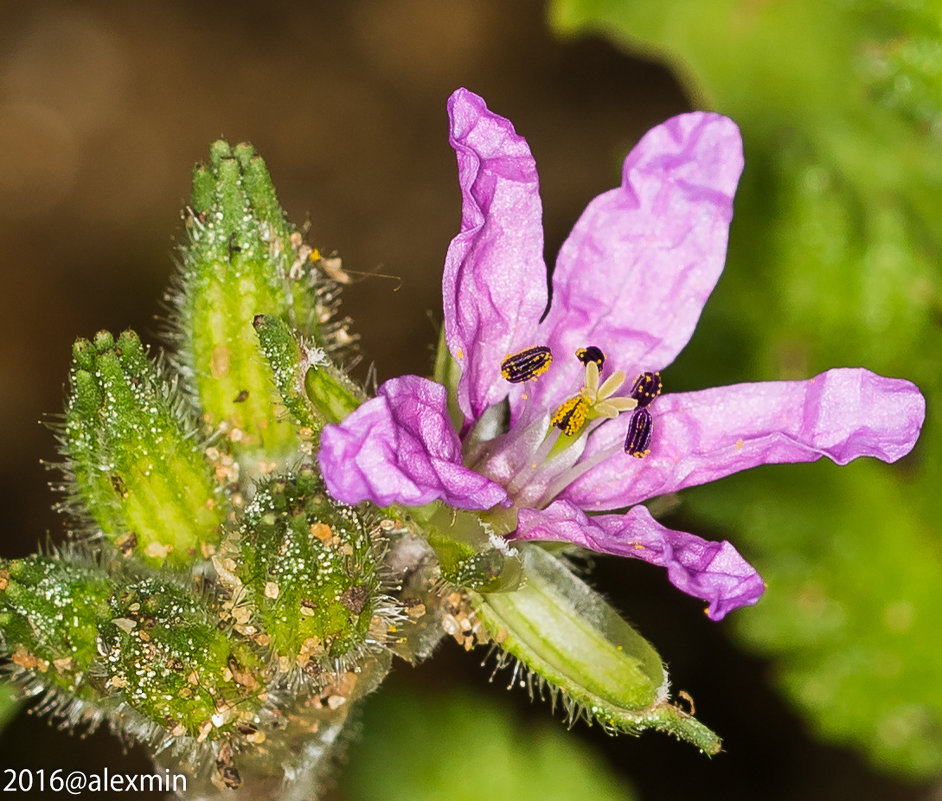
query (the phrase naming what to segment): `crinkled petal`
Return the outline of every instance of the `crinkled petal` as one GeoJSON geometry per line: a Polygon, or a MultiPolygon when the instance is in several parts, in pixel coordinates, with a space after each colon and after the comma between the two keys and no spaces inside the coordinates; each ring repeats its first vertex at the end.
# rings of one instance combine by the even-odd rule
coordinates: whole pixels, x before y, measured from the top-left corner
{"type": "Polygon", "coordinates": [[[460,232],[449,245],[444,269],[443,290],[446,342],[463,370],[458,389],[459,405],[468,420],[476,420],[487,407],[507,396],[509,385],[501,378],[500,363],[509,354],[537,344],[532,338],[547,301],[547,273],[543,256],[542,211],[535,163],[525,140],[517,135],[510,121],[489,111],[481,97],[461,88],[452,95],[447,106],[451,122],[450,141],[456,153],[463,206],[460,232]]]}
{"type": "Polygon", "coordinates": [[[417,507],[438,499],[455,508],[481,510],[505,502],[508,496],[501,486],[462,465],[460,441],[449,420],[446,389],[435,382],[415,376],[404,376],[387,381],[379,388],[377,397],[366,402],[339,424],[325,426],[321,436],[319,460],[326,486],[331,495],[342,502],[352,504],[368,500],[382,507],[395,503],[417,507]]]}
{"type": "Polygon", "coordinates": [[[540,380],[536,393],[554,402],[580,385],[582,366],[573,355],[578,348],[594,344],[609,356],[608,369],[622,369],[630,376],[661,369],[672,362],[688,341],[724,265],[735,190],[744,163],[738,127],[725,116],[698,112],[677,116],[648,132],[625,159],[622,186],[596,197],[586,209],[560,251],[554,276],[552,308],[538,334],[541,341],[550,345],[556,357],[553,370],[540,380]]]}
{"type": "Polygon", "coordinates": [[[915,385],[903,379],[885,378],[863,369],[832,369],[810,380],[742,384],[689,393],[668,394],[655,400],[649,408],[654,418],[650,455],[643,459],[630,458],[621,451],[625,431],[619,420],[605,425],[591,436],[583,456],[583,463],[599,462],[559,494],[585,510],[621,508],[655,496],[706,483],[761,464],[813,461],[826,456],[840,465],[864,455],[892,463],[909,452],[917,440],[925,415],[925,400],[915,385]]]}
{"type": "Polygon", "coordinates": [[[666,528],[656,521],[644,506],[635,506],[625,514],[588,517],[574,505],[565,501],[558,501],[543,510],[521,509],[519,517],[519,527],[513,539],[559,541],[572,543],[599,552],[640,559],[667,569],[669,579],[674,586],[688,594],[708,602],[707,615],[714,620],[720,620],[730,611],[742,606],[755,604],[764,591],[765,585],[756,570],[727,542],[709,542],[691,534],[666,528]]]}

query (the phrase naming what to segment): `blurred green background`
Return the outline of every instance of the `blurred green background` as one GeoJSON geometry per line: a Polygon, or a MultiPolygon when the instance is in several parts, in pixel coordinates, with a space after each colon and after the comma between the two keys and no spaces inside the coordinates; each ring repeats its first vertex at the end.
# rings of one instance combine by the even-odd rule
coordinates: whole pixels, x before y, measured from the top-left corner
{"type": "MultiPolygon", "coordinates": [[[[478,92],[528,138],[540,169],[549,263],[588,199],[618,182],[621,158],[647,128],[689,107],[729,113],[743,128],[747,164],[737,201],[728,266],[688,350],[664,373],[668,391],[736,382],[810,376],[831,366],[860,366],[917,381],[929,399],[928,423],[917,450],[899,464],[773,466],[684,493],[668,524],[736,543],[770,583],[761,604],[713,625],[654,568],[599,558],[594,580],[669,661],[675,688],[693,693],[701,719],[725,737],[726,752],[711,761],[666,737],[610,738],[581,725],[568,735],[547,708],[478,666],[481,657],[446,647],[415,672],[402,667],[366,710],[334,800],[476,798],[932,799],[942,792],[942,540],[939,529],[939,428],[932,414],[940,392],[942,201],[942,3],[899,0],[737,0],[517,0],[401,0],[397,3],[91,2],[0,6],[0,261],[5,301],[0,319],[0,459],[5,517],[0,554],[17,557],[63,535],[38,457],[56,461],[53,436],[35,421],[60,409],[71,341],[101,328],[133,327],[156,344],[190,170],[216,136],[251,140],[265,157],[291,218],[310,221],[310,242],[339,252],[356,278],[344,305],[362,336],[361,376],[374,363],[380,380],[404,372],[426,372],[440,317],[440,269],[460,214],[454,162],[446,137],[445,99],[460,84],[478,92]]],[[[140,754],[123,755],[105,734],[81,742],[22,714],[1,736],[0,767],[145,768],[140,754]]]]}

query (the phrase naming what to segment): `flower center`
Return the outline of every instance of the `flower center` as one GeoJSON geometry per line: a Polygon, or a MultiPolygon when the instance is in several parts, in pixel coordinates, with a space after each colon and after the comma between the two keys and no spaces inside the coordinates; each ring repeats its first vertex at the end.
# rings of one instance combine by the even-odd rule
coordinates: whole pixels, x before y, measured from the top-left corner
{"type": "MultiPolygon", "coordinates": [[[[562,433],[546,452],[545,457],[554,456],[574,442],[583,432],[589,423],[599,418],[616,419],[620,413],[633,410],[624,445],[625,453],[640,459],[648,455],[652,436],[653,420],[647,408],[661,392],[662,384],[659,372],[644,372],[637,377],[628,396],[614,396],[626,381],[626,374],[620,370],[614,371],[603,383],[599,383],[606,356],[598,346],[590,345],[577,350],[575,355],[585,366],[584,384],[577,394],[560,404],[551,416],[550,423],[562,433]]],[[[519,384],[534,380],[549,369],[553,358],[550,348],[546,346],[533,346],[506,357],[501,364],[502,375],[510,383],[519,384]]]]}
{"type": "MultiPolygon", "coordinates": [[[[546,410],[535,410],[533,392],[525,392],[520,396],[523,403],[510,430],[496,436],[474,436],[465,442],[465,463],[503,485],[515,502],[514,507],[529,506],[539,508],[547,504],[565,487],[601,459],[600,453],[587,460],[581,458],[582,448],[593,422],[615,419],[622,413],[632,412],[623,449],[626,454],[643,459],[650,451],[653,423],[648,407],[661,392],[661,380],[658,372],[645,372],[638,376],[627,393],[618,395],[625,385],[626,373],[616,369],[603,382],[600,375],[607,358],[600,348],[591,345],[578,349],[575,355],[584,366],[584,379],[578,392],[563,402],[547,417],[546,410]]],[[[501,363],[501,374],[509,383],[522,384],[535,380],[550,368],[553,358],[549,347],[537,345],[507,356],[501,363]]],[[[606,448],[605,459],[612,454],[606,448]]]]}
{"type": "Polygon", "coordinates": [[[550,421],[569,438],[576,438],[590,421],[600,418],[615,419],[619,413],[639,407],[639,400],[634,397],[613,397],[615,392],[625,383],[626,377],[624,371],[616,370],[600,385],[600,370],[605,358],[599,349],[594,347],[577,350],[577,356],[585,365],[585,376],[584,385],[577,395],[567,400],[557,408],[550,421]]]}

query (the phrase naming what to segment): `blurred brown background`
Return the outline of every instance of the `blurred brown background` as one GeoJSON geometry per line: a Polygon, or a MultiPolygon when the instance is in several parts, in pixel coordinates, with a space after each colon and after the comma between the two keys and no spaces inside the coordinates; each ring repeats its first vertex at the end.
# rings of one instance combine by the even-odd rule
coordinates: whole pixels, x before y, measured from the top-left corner
{"type": "Polygon", "coordinates": [[[252,141],[268,162],[284,207],[295,222],[309,221],[311,244],[338,251],[360,282],[348,292],[346,307],[362,336],[364,363],[375,362],[380,378],[426,370],[441,313],[440,271],[449,238],[456,232],[460,212],[454,160],[447,142],[446,98],[458,85],[473,88],[529,138],[542,175],[549,253],[557,247],[588,199],[617,182],[620,155],[652,124],[685,107],[679,91],[662,69],[628,60],[600,42],[565,43],[553,39],[544,22],[542,3],[481,0],[320,3],[47,2],[2,2],[0,18],[0,267],[3,283],[0,337],[1,483],[9,491],[2,554],[28,553],[46,530],[60,527],[48,512],[47,475],[36,460],[55,456],[51,434],[36,424],[41,414],[60,411],[72,340],[104,328],[135,327],[146,341],[158,342],[163,294],[174,269],[174,244],[193,166],[217,137],[252,141]]]}
{"type": "MultiPolygon", "coordinates": [[[[646,128],[687,107],[675,81],[661,68],[620,55],[604,41],[558,41],[547,29],[540,0],[415,0],[318,3],[0,2],[0,432],[0,475],[4,514],[0,554],[7,557],[29,554],[45,537],[62,538],[62,521],[50,510],[49,475],[38,459],[56,460],[53,434],[36,421],[61,409],[72,341],[101,329],[134,328],[155,345],[191,171],[215,137],[252,141],[267,160],[284,207],[295,222],[310,221],[310,243],[339,253],[358,280],[346,293],[345,308],[362,337],[363,371],[374,362],[380,379],[404,372],[426,372],[441,315],[440,274],[444,253],[460,219],[454,160],[447,142],[446,98],[459,85],[478,91],[528,138],[542,176],[548,262],[588,200],[618,182],[620,159],[646,128]]],[[[710,762],[665,737],[599,739],[613,763],[631,776],[646,798],[878,798],[919,796],[871,774],[855,755],[815,745],[762,683],[763,665],[740,654],[688,604],[674,598],[662,576],[632,567],[628,583],[621,563],[603,562],[597,583],[611,592],[630,582],[629,614],[671,659],[678,686],[695,689],[706,720],[726,735],[730,753],[710,762]]],[[[123,764],[105,735],[82,743],[50,732],[43,722],[23,721],[6,731],[0,766],[144,767],[140,756],[123,764]]],[[[418,674],[422,681],[448,685],[456,672],[468,672],[465,682],[487,685],[473,658],[446,649],[418,674]]],[[[528,715],[549,716],[545,707],[531,709],[523,693],[512,693],[506,701],[528,715]]]]}

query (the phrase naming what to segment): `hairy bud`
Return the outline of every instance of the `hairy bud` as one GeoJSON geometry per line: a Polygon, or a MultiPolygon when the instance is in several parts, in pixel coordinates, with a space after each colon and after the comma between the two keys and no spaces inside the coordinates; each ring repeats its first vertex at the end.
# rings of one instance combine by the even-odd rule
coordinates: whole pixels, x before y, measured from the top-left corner
{"type": "Polygon", "coordinates": [[[668,675],[655,648],[598,595],[564,565],[540,546],[523,543],[520,548],[527,584],[513,593],[468,594],[475,614],[504,653],[519,661],[529,675],[530,687],[555,699],[560,695],[571,722],[580,717],[600,723],[607,730],[635,733],[645,728],[661,729],[692,743],[708,754],[716,754],[721,747],[718,736],[668,700],[668,675]]]}
{"type": "Polygon", "coordinates": [[[209,164],[194,170],[192,206],[186,220],[188,243],[184,250],[183,290],[177,300],[183,365],[192,378],[206,424],[225,433],[230,451],[241,461],[243,483],[269,472],[271,462],[282,463],[297,450],[297,429],[284,413],[270,365],[260,356],[252,321],[260,314],[285,320],[315,342],[322,336],[318,326],[321,315],[316,287],[318,275],[313,251],[303,243],[302,237],[285,219],[263,160],[246,143],[232,147],[220,140],[211,147],[209,164]]]}
{"type": "Polygon", "coordinates": [[[278,673],[294,672],[299,669],[315,677],[343,666],[385,637],[384,613],[389,602],[381,593],[378,566],[379,546],[367,521],[356,510],[330,500],[313,468],[304,467],[295,475],[276,478],[261,486],[243,515],[238,530],[228,537],[214,563],[231,596],[231,614],[236,629],[270,649],[278,673]]]}
{"type": "Polygon", "coordinates": [[[256,737],[261,723],[260,712],[266,696],[257,658],[247,643],[227,635],[209,604],[193,592],[157,577],[140,580],[116,592],[110,601],[111,617],[101,625],[100,642],[103,690],[118,694],[130,707],[175,737],[194,737],[198,743],[220,738],[256,737]]]}
{"type": "Polygon", "coordinates": [[[34,555],[26,558],[8,561],[0,560],[0,639],[17,673],[31,685],[34,678],[47,687],[68,692],[83,701],[96,701],[100,696],[87,681],[88,672],[98,655],[96,645],[99,622],[111,616],[108,601],[113,590],[108,575],[95,566],[65,561],[55,556],[34,555]]]}
{"type": "Polygon", "coordinates": [[[135,333],[127,330],[116,341],[109,332],[101,332],[91,341],[78,339],[73,348],[71,387],[62,442],[80,504],[109,541],[127,555],[135,554],[151,565],[185,566],[204,555],[219,539],[218,528],[223,516],[222,498],[186,413],[170,384],[165,382],[135,333]]]}

